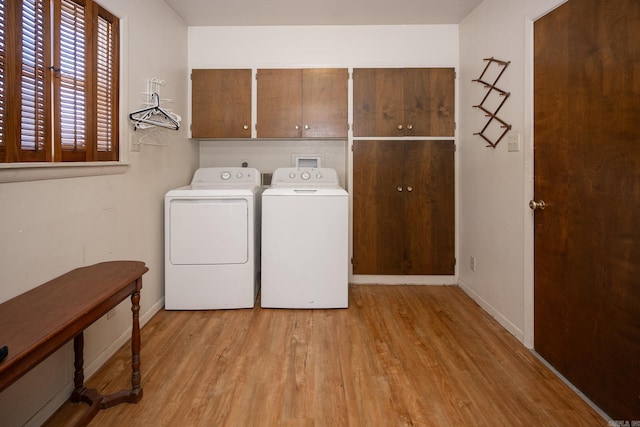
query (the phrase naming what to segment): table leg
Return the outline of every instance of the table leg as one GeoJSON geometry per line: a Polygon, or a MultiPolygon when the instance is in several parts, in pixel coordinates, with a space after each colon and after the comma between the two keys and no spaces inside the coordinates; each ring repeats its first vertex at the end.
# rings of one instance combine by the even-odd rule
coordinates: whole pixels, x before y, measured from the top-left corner
{"type": "Polygon", "coordinates": [[[141,362],[140,358],[141,344],[140,328],[139,324],[140,298],[140,292],[136,291],[131,295],[132,307],[132,318],[133,322],[132,329],[132,340],[131,344],[132,352],[132,394],[138,395],[136,402],[142,398],[141,377],[140,368],[141,362]]]}
{"type": "Polygon", "coordinates": [[[131,378],[132,386],[131,390],[124,390],[108,395],[102,395],[93,389],[88,389],[84,386],[83,357],[83,351],[84,343],[83,332],[80,332],[74,339],[74,348],[75,356],[74,365],[75,369],[74,382],[75,388],[71,397],[71,401],[76,402],[84,402],[89,404],[90,408],[84,415],[77,425],[86,425],[95,415],[101,409],[105,409],[123,403],[137,403],[142,399],[143,393],[141,386],[140,360],[141,342],[139,319],[141,278],[138,278],[137,289],[131,294],[132,328],[131,346],[132,356],[132,376],[131,378]]]}
{"type": "Polygon", "coordinates": [[[75,388],[72,396],[72,400],[76,395],[77,401],[81,400],[78,397],[82,395],[85,391],[84,382],[84,375],[83,366],[84,362],[83,357],[84,340],[83,333],[82,331],[74,337],[74,366],[75,370],[74,375],[74,384],[75,388]]]}
{"type": "Polygon", "coordinates": [[[76,424],[76,426],[86,426],[91,419],[95,416],[102,406],[103,398],[95,389],[88,390],[84,385],[84,373],[83,366],[84,362],[83,358],[84,342],[83,332],[82,331],[74,337],[74,388],[70,400],[77,403],[81,401],[90,405],[89,410],[83,414],[81,418],[76,424]]]}

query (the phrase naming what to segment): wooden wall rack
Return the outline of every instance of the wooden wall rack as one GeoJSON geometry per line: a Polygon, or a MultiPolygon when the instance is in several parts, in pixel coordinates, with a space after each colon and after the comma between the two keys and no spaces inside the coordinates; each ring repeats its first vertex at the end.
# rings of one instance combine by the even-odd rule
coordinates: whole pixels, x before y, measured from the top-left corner
{"type": "Polygon", "coordinates": [[[483,59],[488,62],[479,78],[471,81],[481,83],[487,91],[481,102],[473,107],[481,110],[488,119],[485,125],[480,132],[474,133],[474,135],[479,135],[488,143],[487,147],[495,148],[500,141],[512,127],[512,126],[498,117],[498,113],[510,95],[510,93],[499,88],[495,85],[502,76],[507,67],[511,61],[502,61],[492,57],[483,59]],[[503,130],[496,140],[492,141],[485,133],[494,120],[499,123],[499,127],[503,130]],[[502,101],[490,111],[489,107],[484,105],[487,100],[494,92],[501,96],[502,101]],[[496,67],[502,67],[495,73],[496,77],[492,83],[487,82],[485,75],[490,68],[496,67]],[[495,65],[494,67],[490,66],[495,65]]]}

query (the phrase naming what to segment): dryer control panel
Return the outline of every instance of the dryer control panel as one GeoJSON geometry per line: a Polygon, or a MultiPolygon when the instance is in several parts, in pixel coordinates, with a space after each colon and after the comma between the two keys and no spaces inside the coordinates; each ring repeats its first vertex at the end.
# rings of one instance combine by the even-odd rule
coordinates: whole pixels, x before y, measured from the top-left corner
{"type": "Polygon", "coordinates": [[[195,187],[213,187],[228,185],[226,184],[237,185],[242,184],[246,186],[253,184],[256,186],[261,185],[261,174],[256,168],[234,167],[211,167],[209,168],[201,168],[196,171],[190,184],[195,187]]]}
{"type": "Polygon", "coordinates": [[[279,168],[274,171],[271,183],[272,186],[298,186],[302,185],[321,186],[338,186],[339,184],[337,173],[334,169],[328,168],[279,168]]]}

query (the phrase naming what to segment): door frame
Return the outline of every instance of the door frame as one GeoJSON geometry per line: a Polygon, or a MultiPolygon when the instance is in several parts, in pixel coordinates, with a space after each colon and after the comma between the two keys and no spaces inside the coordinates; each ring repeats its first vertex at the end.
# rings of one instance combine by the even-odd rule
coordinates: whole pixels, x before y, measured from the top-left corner
{"type": "Polygon", "coordinates": [[[534,198],[534,148],[535,144],[534,125],[534,22],[569,0],[549,0],[527,13],[525,18],[524,69],[524,111],[525,115],[524,138],[524,185],[523,192],[524,198],[523,203],[524,225],[524,295],[523,299],[524,315],[524,326],[523,335],[524,345],[530,349],[534,349],[534,292],[535,288],[534,267],[534,211],[528,208],[528,202],[534,198]]]}

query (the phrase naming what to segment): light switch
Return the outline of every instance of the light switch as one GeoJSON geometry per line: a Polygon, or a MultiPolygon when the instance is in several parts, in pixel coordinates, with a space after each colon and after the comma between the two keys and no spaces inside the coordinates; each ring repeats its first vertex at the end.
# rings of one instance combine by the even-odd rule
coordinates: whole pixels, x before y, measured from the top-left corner
{"type": "Polygon", "coordinates": [[[508,152],[519,152],[520,150],[520,134],[516,133],[512,134],[509,134],[507,138],[508,144],[508,152]]]}

